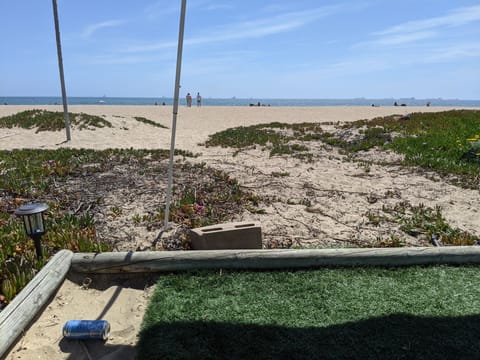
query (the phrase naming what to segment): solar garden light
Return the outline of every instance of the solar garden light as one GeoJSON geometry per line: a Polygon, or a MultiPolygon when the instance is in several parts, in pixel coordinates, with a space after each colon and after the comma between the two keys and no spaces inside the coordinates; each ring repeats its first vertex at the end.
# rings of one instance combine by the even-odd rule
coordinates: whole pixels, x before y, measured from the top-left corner
{"type": "Polygon", "coordinates": [[[40,240],[42,235],[45,233],[44,217],[43,214],[48,208],[47,204],[37,203],[30,203],[22,206],[15,211],[15,215],[22,217],[24,225],[25,230],[27,235],[34,240],[37,258],[42,258],[42,248],[40,240]]]}

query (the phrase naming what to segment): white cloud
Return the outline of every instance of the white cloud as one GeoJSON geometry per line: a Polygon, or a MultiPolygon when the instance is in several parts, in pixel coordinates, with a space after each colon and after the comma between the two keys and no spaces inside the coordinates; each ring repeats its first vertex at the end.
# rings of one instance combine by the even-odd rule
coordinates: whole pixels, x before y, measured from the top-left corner
{"type": "Polygon", "coordinates": [[[394,34],[391,36],[381,38],[373,42],[376,45],[397,45],[401,44],[414,42],[431,38],[435,37],[437,33],[434,31],[420,31],[418,32],[410,33],[394,34]]]}
{"type": "MultiPolygon", "coordinates": [[[[480,5],[475,6],[453,9],[444,16],[434,17],[426,19],[406,22],[371,34],[376,37],[369,41],[359,43],[354,46],[357,58],[362,58],[361,64],[373,56],[378,63],[376,68],[385,69],[400,69],[429,66],[434,64],[449,63],[457,67],[461,64],[480,57],[480,42],[473,36],[478,29],[470,25],[480,21],[480,5]],[[462,27],[459,32],[454,28],[462,27]],[[365,48],[366,52],[357,50],[365,48]]],[[[352,69],[356,68],[353,63],[352,69]]]]}
{"type": "Polygon", "coordinates": [[[108,20],[110,21],[106,21],[90,25],[85,28],[81,35],[83,38],[87,38],[91,37],[94,33],[101,29],[110,27],[114,27],[119,26],[125,23],[125,21],[121,20],[108,20]]]}
{"type": "Polygon", "coordinates": [[[219,28],[215,33],[205,37],[191,40],[201,43],[204,42],[211,42],[236,39],[243,39],[263,37],[293,30],[297,28],[301,27],[325,17],[335,14],[341,10],[341,6],[327,6],[319,8],[300,11],[294,11],[255,20],[242,22],[226,27],[219,28]]]}
{"type": "Polygon", "coordinates": [[[480,21],[480,5],[459,8],[451,11],[450,14],[444,16],[421,20],[407,22],[399,25],[394,26],[382,31],[375,33],[375,35],[387,35],[409,33],[444,27],[456,27],[466,25],[472,22],[480,21]]]}
{"type": "Polygon", "coordinates": [[[112,65],[135,64],[160,63],[172,60],[172,64],[174,62],[168,54],[143,54],[123,55],[119,56],[115,54],[108,54],[104,55],[100,55],[85,57],[81,57],[80,60],[82,64],[97,65],[112,65]]]}
{"type": "Polygon", "coordinates": [[[164,0],[160,0],[153,3],[145,7],[144,11],[146,15],[149,20],[154,20],[160,17],[165,16],[169,16],[173,14],[176,14],[180,12],[180,4],[173,4],[164,0]]]}
{"type": "MultiPolygon", "coordinates": [[[[205,35],[191,38],[184,41],[185,45],[196,45],[234,40],[260,38],[290,31],[301,27],[325,17],[333,15],[347,8],[340,5],[329,6],[301,11],[294,11],[249,21],[239,22],[234,24],[213,28],[205,35]]],[[[155,43],[131,47],[125,52],[139,52],[154,51],[178,46],[176,41],[155,43]]]]}
{"type": "Polygon", "coordinates": [[[454,27],[458,27],[467,25],[471,23],[480,21],[480,5],[458,8],[451,11],[448,15],[419,20],[406,22],[401,24],[390,27],[384,30],[373,33],[377,38],[371,41],[361,43],[356,45],[383,45],[385,46],[412,43],[419,41],[436,37],[447,29],[454,27]]]}
{"type": "Polygon", "coordinates": [[[169,41],[165,42],[159,42],[141,45],[135,45],[129,46],[123,49],[120,49],[121,52],[132,53],[150,52],[155,51],[166,49],[175,48],[177,47],[178,43],[177,41],[169,41]]]}
{"type": "Polygon", "coordinates": [[[419,69],[433,64],[446,63],[455,64],[453,68],[459,68],[462,61],[467,61],[470,59],[480,58],[480,42],[463,42],[465,43],[422,46],[411,51],[405,51],[399,52],[393,51],[380,51],[373,53],[357,54],[355,59],[347,59],[336,63],[324,65],[320,72],[326,76],[343,76],[351,74],[372,73],[377,73],[388,70],[402,71],[402,69],[419,69]]]}
{"type": "MultiPolygon", "coordinates": [[[[173,14],[179,14],[181,6],[180,2],[174,2],[163,0],[159,0],[143,8],[146,15],[149,20],[155,20],[161,17],[169,16],[173,14]]],[[[231,9],[235,7],[231,4],[220,4],[216,1],[205,1],[189,1],[187,4],[187,12],[193,9],[206,11],[216,11],[220,10],[231,9]]]]}
{"type": "Polygon", "coordinates": [[[84,60],[83,62],[88,64],[95,65],[104,65],[125,64],[132,64],[143,63],[152,61],[150,57],[138,56],[123,56],[104,55],[100,56],[94,56],[84,60]]]}
{"type": "Polygon", "coordinates": [[[204,9],[204,10],[209,11],[228,10],[233,8],[233,5],[231,4],[226,4],[210,3],[212,4],[208,4],[204,9]]]}
{"type": "Polygon", "coordinates": [[[463,58],[480,58],[480,41],[475,43],[466,43],[456,44],[439,48],[432,50],[428,56],[425,56],[424,61],[430,63],[444,62],[453,60],[457,60],[463,58]]]}

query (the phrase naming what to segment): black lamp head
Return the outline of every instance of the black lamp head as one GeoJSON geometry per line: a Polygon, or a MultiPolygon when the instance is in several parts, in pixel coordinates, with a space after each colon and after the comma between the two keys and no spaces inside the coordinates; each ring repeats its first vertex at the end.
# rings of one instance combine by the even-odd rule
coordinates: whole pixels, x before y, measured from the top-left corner
{"type": "Polygon", "coordinates": [[[48,208],[47,204],[39,203],[30,203],[22,206],[15,211],[15,215],[22,217],[26,233],[29,237],[40,236],[45,233],[45,230],[43,214],[48,208]]]}

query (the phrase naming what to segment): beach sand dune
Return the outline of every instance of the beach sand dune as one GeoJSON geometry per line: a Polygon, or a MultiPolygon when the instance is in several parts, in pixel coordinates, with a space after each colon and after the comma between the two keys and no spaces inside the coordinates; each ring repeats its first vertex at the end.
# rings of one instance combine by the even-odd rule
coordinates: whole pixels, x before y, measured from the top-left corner
{"type": "MultiPolygon", "coordinates": [[[[113,128],[96,129],[95,131],[72,131],[72,141],[68,144],[61,144],[65,139],[64,131],[35,134],[33,130],[13,129],[0,129],[0,149],[26,148],[37,148],[52,149],[62,146],[97,149],[116,148],[129,148],[166,149],[170,148],[170,133],[168,129],[156,128],[134,120],[134,117],[144,117],[169,128],[172,126],[172,106],[120,106],[98,105],[76,105],[68,107],[70,112],[102,116],[113,124],[113,128]]],[[[248,126],[261,123],[280,122],[294,123],[351,121],[395,114],[404,115],[414,112],[427,111],[442,111],[450,108],[430,107],[372,107],[342,106],[308,107],[212,107],[180,108],[177,118],[176,146],[181,149],[201,150],[198,145],[206,140],[210,134],[229,128],[240,126],[248,126]]],[[[34,108],[52,111],[63,111],[61,106],[13,106],[0,106],[0,117],[34,108]]]]}
{"type": "MultiPolygon", "coordinates": [[[[393,206],[403,201],[416,205],[423,204],[429,207],[439,206],[450,225],[475,234],[479,234],[480,220],[478,215],[479,191],[459,188],[447,183],[435,174],[422,173],[396,166],[381,165],[380,161],[396,160],[398,155],[387,152],[371,151],[352,161],[337,151],[321,144],[309,145],[316,155],[312,163],[286,156],[271,156],[259,147],[237,152],[233,149],[202,146],[210,134],[229,128],[274,122],[300,123],[305,122],[325,123],[345,122],[395,114],[404,115],[415,112],[431,112],[449,110],[451,108],[425,107],[221,107],[179,108],[176,140],[176,148],[201,154],[196,158],[187,161],[204,162],[210,167],[222,170],[238,180],[243,188],[269,199],[263,206],[264,213],[242,212],[235,221],[257,221],[261,223],[265,246],[314,246],[331,247],[379,244],[395,235],[404,236],[395,225],[378,226],[369,222],[367,214],[380,211],[383,206],[393,206]]],[[[46,309],[13,349],[6,359],[57,359],[88,358],[74,355],[61,337],[61,326],[68,319],[95,317],[102,313],[107,303],[113,303],[107,314],[112,322],[112,338],[106,343],[112,346],[110,355],[97,349],[90,349],[92,358],[112,358],[129,352],[138,332],[145,305],[151,292],[151,287],[143,288],[146,284],[131,288],[103,279],[99,288],[82,289],[83,279],[68,279],[46,309]]],[[[112,128],[89,130],[72,130],[72,142],[64,143],[65,135],[64,131],[36,133],[32,130],[17,129],[0,129],[0,149],[9,150],[21,148],[55,149],[65,147],[100,149],[115,148],[169,149],[171,134],[172,108],[164,106],[71,106],[70,111],[102,116],[113,124],[112,128]],[[144,117],[169,128],[159,128],[136,121],[133,117],[144,117]]],[[[118,250],[133,250],[151,245],[159,230],[136,229],[125,221],[121,224],[130,236],[119,244],[118,250]]],[[[0,106],[0,117],[33,108],[61,111],[60,106],[0,106]]],[[[111,195],[106,206],[125,206],[122,197],[111,195]]],[[[413,246],[428,245],[428,241],[406,236],[406,243],[413,246]]],[[[129,203],[128,212],[146,206],[129,203]]],[[[157,184],[159,193],[165,189],[165,178],[157,184]]]]}

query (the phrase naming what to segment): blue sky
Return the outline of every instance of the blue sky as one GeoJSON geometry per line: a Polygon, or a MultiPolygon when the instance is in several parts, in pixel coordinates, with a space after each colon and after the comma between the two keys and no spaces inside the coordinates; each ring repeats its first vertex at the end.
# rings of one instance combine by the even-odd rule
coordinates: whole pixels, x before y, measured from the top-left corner
{"type": "MultiPolygon", "coordinates": [[[[480,99],[480,1],[446,0],[338,0],[334,1],[304,0],[245,0],[239,1],[187,0],[187,9],[183,58],[181,96],[199,91],[204,97],[237,98],[398,98],[402,97],[480,99]]],[[[172,97],[173,93],[180,10],[180,0],[101,0],[58,0],[67,94],[73,96],[172,97]]],[[[60,91],[52,6],[51,1],[27,0],[0,0],[0,28],[2,32],[2,55],[0,59],[0,96],[58,96],[60,91]]]]}

